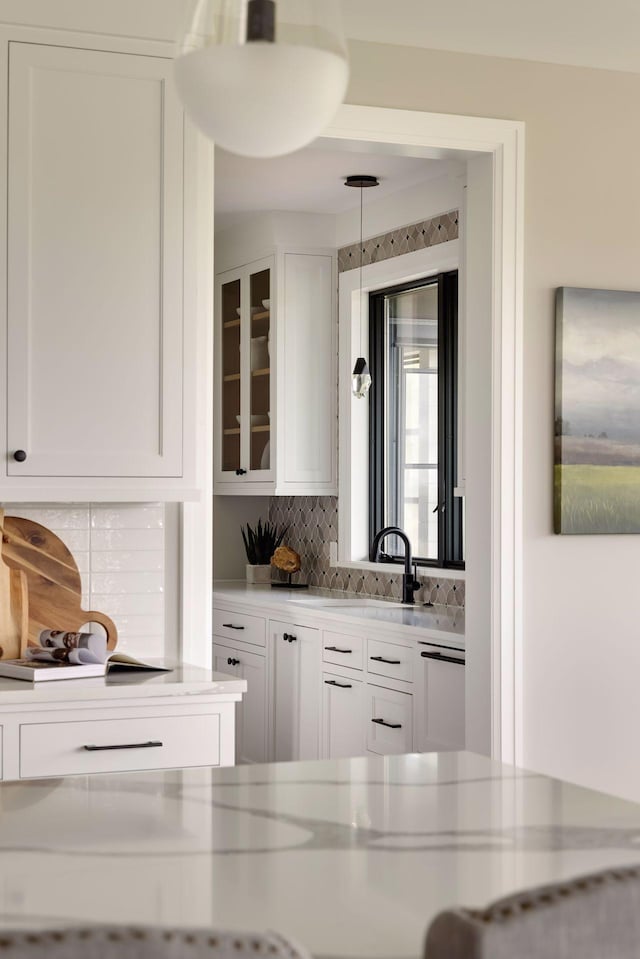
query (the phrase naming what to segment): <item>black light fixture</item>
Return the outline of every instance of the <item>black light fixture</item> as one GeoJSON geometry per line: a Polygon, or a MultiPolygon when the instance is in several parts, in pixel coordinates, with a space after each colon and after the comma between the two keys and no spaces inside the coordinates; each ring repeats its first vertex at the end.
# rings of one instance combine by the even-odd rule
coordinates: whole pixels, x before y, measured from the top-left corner
{"type": "MultiPolygon", "coordinates": [[[[375,176],[367,175],[351,175],[346,178],[345,186],[360,189],[360,242],[359,287],[359,350],[361,354],[364,352],[362,346],[362,289],[363,251],[363,192],[365,188],[378,187],[379,181],[375,176]]],[[[356,359],[352,375],[352,392],[355,398],[364,398],[368,393],[372,380],[368,364],[365,355],[360,355],[356,359]]]]}

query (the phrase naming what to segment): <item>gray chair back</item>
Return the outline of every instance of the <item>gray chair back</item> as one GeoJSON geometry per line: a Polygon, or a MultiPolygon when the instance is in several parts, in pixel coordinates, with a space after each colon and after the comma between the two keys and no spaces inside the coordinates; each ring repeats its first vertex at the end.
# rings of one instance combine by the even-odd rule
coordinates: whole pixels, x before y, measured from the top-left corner
{"type": "Polygon", "coordinates": [[[621,867],[564,882],[539,887],[498,900],[483,910],[458,909],[441,912],[430,925],[425,944],[425,959],[638,959],[640,955],[640,868],[621,867]]]}
{"type": "Polygon", "coordinates": [[[142,927],[89,926],[81,928],[65,928],[49,930],[0,930],[0,951],[4,959],[207,959],[302,959],[311,959],[306,951],[288,939],[276,933],[252,934],[193,929],[171,929],[142,927]]]}

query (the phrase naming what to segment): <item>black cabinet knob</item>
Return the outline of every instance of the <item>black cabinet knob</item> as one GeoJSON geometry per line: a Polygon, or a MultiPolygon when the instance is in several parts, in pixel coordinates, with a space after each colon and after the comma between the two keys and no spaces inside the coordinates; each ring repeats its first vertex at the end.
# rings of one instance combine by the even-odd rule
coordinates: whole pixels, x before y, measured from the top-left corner
{"type": "Polygon", "coordinates": [[[235,472],[237,476],[242,476],[246,474],[247,472],[248,471],[242,468],[238,468],[235,472]]]}
{"type": "Polygon", "coordinates": [[[283,641],[287,642],[288,640],[289,642],[289,635],[288,633],[284,633],[283,636],[283,641]]]}
{"type": "Polygon", "coordinates": [[[239,665],[240,663],[239,659],[230,657],[227,661],[228,665],[232,666],[239,665]]]}
{"type": "Polygon", "coordinates": [[[24,462],[27,458],[27,453],[23,450],[19,449],[14,452],[14,460],[18,462],[24,462]]]}

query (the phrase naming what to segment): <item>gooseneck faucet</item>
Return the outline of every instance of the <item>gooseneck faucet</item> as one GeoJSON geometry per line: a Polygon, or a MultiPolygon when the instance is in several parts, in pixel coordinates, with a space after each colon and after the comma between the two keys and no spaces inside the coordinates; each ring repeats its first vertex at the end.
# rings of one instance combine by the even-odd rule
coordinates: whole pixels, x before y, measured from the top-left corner
{"type": "Polygon", "coordinates": [[[403,584],[403,604],[415,604],[414,595],[421,585],[417,578],[417,568],[415,575],[412,566],[412,551],[410,541],[406,533],[400,528],[396,526],[390,526],[382,529],[375,535],[370,551],[370,562],[380,562],[381,556],[381,543],[387,536],[392,535],[398,536],[403,542],[405,547],[404,564],[405,569],[402,580],[403,584]]]}

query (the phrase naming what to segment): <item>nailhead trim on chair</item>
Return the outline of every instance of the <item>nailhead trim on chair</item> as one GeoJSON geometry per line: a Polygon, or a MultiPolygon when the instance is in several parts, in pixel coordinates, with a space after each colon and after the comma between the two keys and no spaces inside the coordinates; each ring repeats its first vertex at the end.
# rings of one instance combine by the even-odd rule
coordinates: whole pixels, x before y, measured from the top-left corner
{"type": "Polygon", "coordinates": [[[525,897],[518,901],[517,896],[508,904],[503,903],[497,903],[484,910],[463,910],[470,918],[487,924],[497,922],[507,921],[526,911],[548,907],[561,898],[567,897],[579,892],[583,892],[606,883],[621,882],[640,877],[640,869],[635,867],[620,867],[595,876],[577,879],[557,886],[553,891],[541,891],[536,897],[526,893],[521,894],[525,897]]]}
{"type": "MultiPolygon", "coordinates": [[[[47,948],[48,941],[63,942],[75,938],[84,940],[101,935],[114,942],[122,942],[129,938],[143,940],[147,938],[147,930],[132,928],[97,930],[84,928],[65,931],[53,931],[39,934],[27,933],[0,936],[0,949],[6,949],[23,941],[47,948]]],[[[237,951],[249,948],[256,952],[264,951],[269,954],[274,955],[278,953],[278,947],[273,943],[267,944],[255,938],[243,939],[241,935],[236,935],[232,941],[233,948],[237,951]]],[[[199,937],[191,932],[182,934],[168,929],[162,933],[162,938],[166,941],[177,939],[188,945],[201,945],[199,937]]],[[[268,934],[279,941],[283,951],[294,959],[300,959],[300,953],[288,942],[275,933],[268,934]]],[[[223,937],[210,936],[205,941],[212,950],[220,945],[223,937]]]]}

